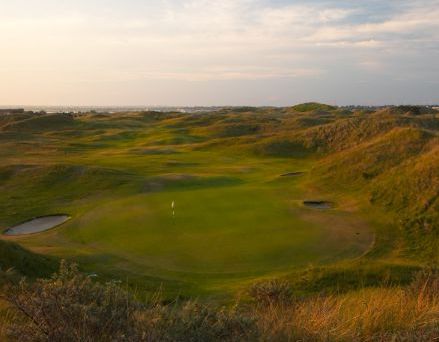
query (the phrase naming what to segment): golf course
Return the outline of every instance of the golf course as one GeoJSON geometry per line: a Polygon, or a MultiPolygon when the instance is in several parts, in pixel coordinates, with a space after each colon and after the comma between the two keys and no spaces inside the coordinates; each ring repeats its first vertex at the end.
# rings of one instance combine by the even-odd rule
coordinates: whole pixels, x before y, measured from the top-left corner
{"type": "Polygon", "coordinates": [[[234,107],[190,113],[153,111],[52,113],[19,112],[0,116],[0,286],[0,339],[9,336],[21,341],[23,333],[32,341],[70,340],[87,341],[343,341],[384,340],[431,341],[438,335],[439,167],[438,111],[429,107],[404,106],[369,109],[348,109],[316,103],[307,103],[289,107],[258,108],[234,107]]]}
{"type": "Polygon", "coordinates": [[[439,0],[357,1],[203,0],[41,1],[0,1],[0,323],[0,342],[439,342],[439,0]]]}
{"type": "MultiPolygon", "coordinates": [[[[337,187],[337,182],[320,175],[328,167],[323,148],[339,149],[334,138],[322,148],[300,140],[306,138],[317,128],[324,128],[370,117],[356,113],[344,113],[334,108],[313,108],[309,109],[225,109],[219,112],[190,114],[147,112],[105,114],[101,113],[25,115],[3,118],[1,132],[1,210],[0,223],[4,233],[2,240],[16,243],[33,252],[54,259],[68,259],[79,263],[84,271],[103,280],[123,281],[138,289],[153,291],[159,287],[170,296],[229,296],[237,293],[253,282],[263,279],[285,276],[308,268],[362,260],[389,246],[384,227],[393,216],[371,206],[363,192],[337,187]],[[14,226],[48,215],[55,224],[39,231],[16,230],[22,232],[14,235],[14,226]],[[293,130],[305,135],[295,137],[290,134],[293,130]],[[373,209],[375,216],[368,215],[373,209]]],[[[397,119],[394,125],[404,125],[400,117],[386,113],[381,120],[397,119]]],[[[336,152],[334,161],[344,155],[336,152]]],[[[346,170],[355,166],[346,164],[346,170]]]]}

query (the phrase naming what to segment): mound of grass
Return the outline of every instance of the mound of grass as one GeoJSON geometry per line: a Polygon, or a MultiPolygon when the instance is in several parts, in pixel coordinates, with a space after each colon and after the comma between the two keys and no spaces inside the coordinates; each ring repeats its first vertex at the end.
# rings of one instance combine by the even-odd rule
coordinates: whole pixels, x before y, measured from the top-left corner
{"type": "Polygon", "coordinates": [[[170,148],[161,148],[149,147],[147,148],[142,149],[136,148],[138,149],[133,149],[132,153],[143,155],[169,155],[181,153],[178,150],[170,148]]]}
{"type": "Polygon", "coordinates": [[[188,190],[193,190],[199,188],[229,186],[241,184],[242,180],[233,177],[223,176],[213,176],[209,177],[189,174],[168,174],[163,176],[153,177],[147,180],[144,185],[143,190],[147,192],[177,190],[181,191],[188,190]]]}
{"type": "Polygon", "coordinates": [[[18,176],[24,172],[25,172],[33,167],[32,165],[19,164],[17,165],[8,165],[0,167],[0,185],[1,185],[16,176],[18,176]]]}
{"type": "Polygon", "coordinates": [[[95,196],[103,192],[113,191],[130,182],[136,182],[137,177],[132,174],[114,169],[79,165],[59,164],[52,165],[16,165],[0,167],[0,173],[6,176],[0,183],[0,209],[3,213],[0,223],[7,226],[39,216],[57,213],[64,210],[61,209],[73,201],[95,196]]]}
{"type": "Polygon", "coordinates": [[[259,107],[243,106],[241,107],[232,107],[226,108],[223,110],[227,112],[238,113],[252,113],[257,112],[261,110],[259,107]]]}
{"type": "Polygon", "coordinates": [[[261,128],[257,125],[251,124],[236,124],[230,125],[231,124],[224,126],[217,130],[217,131],[214,136],[221,137],[236,137],[246,135],[251,135],[257,133],[260,129],[261,128]]]}
{"type": "Polygon", "coordinates": [[[30,252],[17,244],[12,242],[0,240],[0,270],[5,271],[11,269],[22,275],[33,278],[40,277],[47,277],[57,269],[57,263],[55,258],[45,256],[30,252]]]}
{"type": "Polygon", "coordinates": [[[291,287],[297,293],[345,293],[365,288],[376,287],[381,287],[404,286],[408,285],[416,274],[421,270],[421,266],[407,265],[377,261],[373,259],[367,259],[365,260],[358,260],[347,263],[343,262],[336,264],[321,266],[312,266],[300,271],[291,274],[286,277],[289,281],[291,287]]]}
{"type": "Polygon", "coordinates": [[[438,213],[439,203],[438,199],[439,189],[439,166],[438,139],[434,134],[424,130],[415,128],[396,128],[391,131],[372,140],[338,153],[328,156],[315,167],[312,172],[323,186],[336,190],[342,183],[344,188],[367,194],[371,204],[376,205],[388,212],[392,212],[400,218],[396,223],[400,230],[395,231],[393,235],[396,240],[402,231],[405,245],[404,249],[406,254],[418,259],[428,260],[432,262],[439,262],[439,218],[438,213]]]}
{"type": "Polygon", "coordinates": [[[327,111],[331,111],[337,109],[337,107],[325,104],[318,103],[314,102],[308,102],[310,103],[305,103],[296,105],[292,107],[295,111],[300,112],[319,111],[323,111],[323,112],[327,111]]]}
{"type": "Polygon", "coordinates": [[[314,152],[313,148],[306,145],[306,143],[297,139],[285,137],[286,138],[279,138],[275,137],[275,138],[266,139],[259,143],[257,143],[252,146],[252,150],[258,155],[264,156],[283,157],[303,158],[308,156],[314,152]]]}
{"type": "Polygon", "coordinates": [[[433,148],[423,153],[415,154],[414,158],[404,161],[400,167],[391,169],[385,177],[381,177],[371,184],[372,189],[372,196],[371,201],[399,211],[406,210],[410,210],[409,214],[413,214],[417,212],[434,212],[437,207],[439,198],[439,140],[435,140],[433,148]]]}
{"type": "Polygon", "coordinates": [[[426,131],[412,128],[396,128],[388,133],[366,142],[362,144],[327,157],[314,168],[314,172],[327,184],[333,184],[333,186],[342,183],[346,186],[354,186],[358,188],[388,170],[399,165],[408,159],[421,153],[433,136],[426,131]]]}
{"type": "Polygon", "coordinates": [[[344,119],[340,119],[328,124],[315,127],[307,130],[299,135],[309,145],[320,151],[326,152],[339,151],[363,143],[388,132],[395,128],[406,127],[415,124],[409,119],[394,117],[375,117],[371,116],[366,118],[360,117],[355,117],[344,119]]]}
{"type": "Polygon", "coordinates": [[[298,128],[308,128],[325,124],[331,122],[331,119],[323,117],[319,117],[311,116],[306,115],[306,116],[295,117],[293,123],[293,127],[298,128]]]}
{"type": "Polygon", "coordinates": [[[390,170],[386,175],[375,180],[371,185],[371,202],[401,214],[399,223],[405,234],[405,239],[407,246],[407,253],[416,258],[429,260],[439,264],[439,143],[436,139],[434,147],[430,150],[404,162],[400,167],[390,170]]]}
{"type": "Polygon", "coordinates": [[[429,107],[423,106],[416,106],[400,105],[402,106],[389,107],[389,111],[396,114],[403,115],[413,115],[415,116],[425,114],[434,114],[437,112],[436,111],[429,107]]]}
{"type": "Polygon", "coordinates": [[[324,118],[320,117],[314,118],[307,116],[294,117],[286,116],[283,123],[275,126],[264,127],[263,131],[267,137],[261,137],[260,142],[254,146],[253,150],[260,154],[270,156],[293,156],[298,155],[303,157],[311,153],[316,153],[320,155],[344,150],[371,140],[384,134],[389,132],[393,129],[406,127],[421,128],[433,130],[438,128],[438,120],[426,117],[408,117],[381,114],[379,115],[371,115],[363,117],[354,116],[340,117],[342,118],[330,117],[324,118]]]}
{"type": "Polygon", "coordinates": [[[24,113],[24,114],[4,115],[0,115],[0,127],[15,123],[21,121],[32,118],[33,116],[33,114],[24,113]]]}
{"type": "Polygon", "coordinates": [[[130,174],[115,169],[89,166],[66,164],[54,164],[52,165],[17,165],[7,166],[0,169],[4,173],[9,175],[10,186],[27,184],[27,186],[40,187],[42,191],[49,186],[58,186],[65,191],[67,187],[76,188],[80,185],[80,187],[88,188],[88,190],[106,188],[104,187],[116,186],[124,181],[130,174]]]}
{"type": "Polygon", "coordinates": [[[73,116],[69,114],[46,114],[44,115],[36,114],[27,119],[12,123],[4,126],[2,130],[21,131],[51,131],[67,129],[75,127],[76,123],[73,116]]]}
{"type": "Polygon", "coordinates": [[[172,136],[156,141],[157,146],[158,145],[179,145],[192,144],[202,142],[206,139],[204,137],[190,134],[187,132],[183,132],[181,133],[177,133],[172,135],[172,136]]]}

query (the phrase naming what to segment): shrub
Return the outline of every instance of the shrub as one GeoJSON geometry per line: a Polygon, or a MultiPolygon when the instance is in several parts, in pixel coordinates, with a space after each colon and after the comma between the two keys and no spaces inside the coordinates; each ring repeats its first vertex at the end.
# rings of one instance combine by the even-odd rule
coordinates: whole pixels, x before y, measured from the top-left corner
{"type": "Polygon", "coordinates": [[[12,283],[4,289],[5,298],[15,309],[11,314],[18,314],[8,329],[9,335],[13,340],[24,341],[86,341],[202,341],[255,341],[257,334],[255,322],[236,310],[217,307],[190,302],[164,305],[155,298],[145,305],[140,304],[113,282],[102,284],[95,282],[79,272],[77,266],[62,262],[58,273],[46,280],[40,279],[32,284],[23,279],[17,284],[12,283]]]}
{"type": "Polygon", "coordinates": [[[9,330],[11,337],[23,341],[123,341],[134,335],[134,318],[135,306],[129,295],[112,283],[102,285],[94,282],[88,277],[78,272],[77,266],[62,262],[58,273],[54,274],[51,279],[37,281],[31,284],[23,280],[17,285],[10,285],[5,289],[6,299],[20,313],[22,319],[11,326],[9,330]]]}
{"type": "Polygon", "coordinates": [[[288,281],[274,279],[274,280],[265,281],[257,283],[250,287],[249,292],[250,296],[258,303],[263,305],[272,304],[291,304],[293,300],[293,293],[290,285],[288,281]]]}
{"type": "Polygon", "coordinates": [[[216,341],[220,342],[227,341],[256,341],[258,334],[257,327],[254,320],[243,314],[243,313],[233,309],[220,308],[204,304],[193,302],[189,302],[179,305],[163,306],[159,305],[152,309],[142,312],[142,316],[139,320],[140,329],[143,331],[140,335],[143,341],[170,341],[193,342],[216,341]]]}

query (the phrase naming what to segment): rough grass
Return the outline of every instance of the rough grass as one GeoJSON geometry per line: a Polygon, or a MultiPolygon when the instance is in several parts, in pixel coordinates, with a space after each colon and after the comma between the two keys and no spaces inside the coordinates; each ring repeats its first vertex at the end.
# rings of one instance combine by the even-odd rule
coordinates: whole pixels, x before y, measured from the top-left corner
{"type": "Polygon", "coordinates": [[[437,271],[432,270],[419,273],[407,287],[369,288],[343,294],[330,294],[305,297],[296,297],[286,281],[273,281],[257,284],[250,289],[251,302],[237,302],[233,307],[222,307],[190,301],[167,303],[160,302],[160,296],[151,297],[146,303],[140,303],[114,283],[100,284],[78,272],[76,267],[62,263],[59,272],[49,279],[30,284],[24,281],[17,284],[12,283],[7,287],[3,297],[11,306],[4,308],[1,332],[13,340],[28,341],[143,341],[432,341],[439,336],[439,277],[437,271]]]}
{"type": "Polygon", "coordinates": [[[437,283],[437,278],[433,286],[429,280],[408,288],[387,288],[366,289],[342,295],[322,295],[303,300],[294,305],[274,304],[263,307],[256,311],[255,315],[264,340],[277,340],[334,341],[393,341],[397,340],[418,341],[433,341],[439,335],[439,303],[437,283]]]}

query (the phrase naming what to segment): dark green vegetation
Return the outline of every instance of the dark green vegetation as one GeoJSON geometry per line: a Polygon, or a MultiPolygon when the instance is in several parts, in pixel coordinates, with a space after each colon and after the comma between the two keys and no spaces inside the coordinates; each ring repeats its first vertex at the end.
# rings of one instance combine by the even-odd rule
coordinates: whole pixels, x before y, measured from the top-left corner
{"type": "Polygon", "coordinates": [[[438,140],[439,120],[436,113],[415,107],[383,109],[373,113],[351,112],[334,107],[313,103],[287,108],[245,108],[193,114],[147,112],[112,114],[53,114],[41,115],[19,114],[0,117],[0,227],[6,228],[34,217],[67,212],[73,219],[59,227],[37,235],[3,238],[0,248],[1,255],[20,254],[19,258],[0,259],[2,269],[12,267],[29,276],[45,275],[56,259],[65,258],[79,262],[85,273],[98,273],[98,280],[120,279],[142,292],[153,291],[162,284],[166,296],[194,296],[226,299],[245,290],[254,281],[275,277],[288,279],[295,290],[305,293],[328,289],[347,290],[389,282],[407,285],[414,273],[427,265],[437,265],[439,256],[439,144],[438,140]],[[331,203],[331,208],[324,210],[305,207],[304,201],[331,203]],[[171,202],[175,202],[175,216],[172,215],[171,202]],[[296,176],[286,177],[281,175],[297,172],[296,176]],[[29,270],[28,259],[35,263],[29,270]]]}

